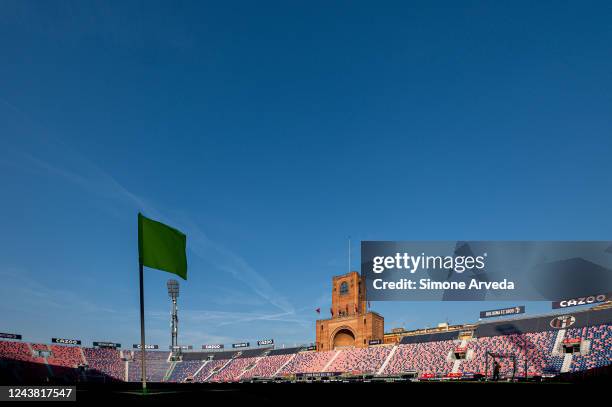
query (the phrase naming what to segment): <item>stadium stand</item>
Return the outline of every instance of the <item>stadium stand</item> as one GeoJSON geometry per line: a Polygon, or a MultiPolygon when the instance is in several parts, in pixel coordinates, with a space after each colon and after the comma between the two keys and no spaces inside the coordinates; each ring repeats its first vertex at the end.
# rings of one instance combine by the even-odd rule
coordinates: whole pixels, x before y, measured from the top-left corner
{"type": "Polygon", "coordinates": [[[479,338],[470,342],[466,348],[473,350],[473,359],[462,362],[460,372],[465,373],[483,374],[492,372],[493,360],[490,356],[488,371],[486,366],[487,358],[487,353],[514,356],[514,360],[509,357],[497,359],[500,364],[500,377],[511,377],[513,372],[518,376],[524,376],[525,368],[525,362],[527,361],[528,376],[542,375],[545,369],[549,368],[552,361],[551,354],[556,332],[548,331],[546,332],[519,334],[479,338]]]}
{"type": "Polygon", "coordinates": [[[170,382],[183,382],[193,378],[193,377],[198,370],[205,362],[204,360],[184,360],[181,362],[177,362],[174,368],[167,381],[170,382]]]}
{"type": "Polygon", "coordinates": [[[30,345],[27,343],[7,341],[0,341],[0,356],[3,360],[22,361],[36,363],[44,363],[44,358],[34,357],[32,351],[34,345],[30,345]]]}
{"type": "MultiPolygon", "coordinates": [[[[560,316],[550,315],[527,318],[518,318],[472,325],[470,334],[459,337],[458,331],[403,336],[399,344],[357,348],[347,347],[325,352],[303,351],[300,347],[274,350],[268,348],[213,352],[185,352],[180,362],[168,362],[169,352],[145,351],[148,380],[153,382],[168,381],[225,382],[289,376],[313,373],[381,374],[389,377],[414,372],[420,377],[470,377],[487,374],[491,377],[493,360],[500,362],[500,374],[502,378],[533,376],[552,376],[603,368],[612,364],[612,308],[601,311],[582,311],[560,316]]],[[[22,382],[45,382],[51,380],[91,380],[101,378],[122,381],[126,380],[126,366],[128,381],[139,381],[141,372],[140,351],[125,351],[57,345],[50,345],[2,340],[0,344],[1,379],[22,382]],[[88,365],[84,375],[79,366],[88,365]]]]}
{"type": "Polygon", "coordinates": [[[56,366],[62,366],[66,367],[75,368],[81,365],[85,364],[81,348],[77,347],[55,345],[51,345],[52,356],[47,358],[49,364],[56,366]]]}
{"type": "Polygon", "coordinates": [[[33,356],[33,346],[27,343],[8,341],[0,341],[0,361],[2,366],[2,370],[7,373],[7,379],[25,383],[36,382],[47,382],[51,374],[44,358],[33,356]]]}
{"type": "Polygon", "coordinates": [[[250,379],[256,377],[269,378],[273,377],[276,372],[292,358],[295,353],[284,353],[286,354],[269,355],[260,359],[258,363],[251,369],[246,372],[240,379],[250,379]]]}
{"type": "Polygon", "coordinates": [[[121,359],[119,350],[113,349],[83,348],[84,353],[88,367],[87,375],[91,377],[103,375],[112,380],[125,381],[125,364],[121,359]]]}
{"type": "Polygon", "coordinates": [[[608,325],[599,325],[599,326],[584,328],[568,331],[569,334],[582,339],[590,341],[590,347],[588,355],[574,355],[571,367],[571,371],[579,371],[606,366],[612,362],[612,326],[608,325]]]}
{"type": "Polygon", "coordinates": [[[214,373],[219,369],[226,365],[231,359],[219,359],[217,360],[213,360],[209,361],[194,375],[193,380],[197,382],[204,382],[214,373]]]}
{"type": "Polygon", "coordinates": [[[327,370],[333,372],[369,373],[377,373],[380,368],[391,351],[392,347],[386,346],[377,346],[379,347],[363,348],[356,348],[343,350],[339,354],[328,367],[327,370]]]}
{"type": "Polygon", "coordinates": [[[65,381],[80,381],[81,377],[78,367],[85,365],[85,362],[82,351],[80,347],[54,345],[50,345],[51,355],[47,357],[47,361],[53,371],[53,375],[57,378],[61,378],[65,381]]]}
{"type": "Polygon", "coordinates": [[[50,350],[49,345],[36,343],[32,343],[31,346],[31,347],[33,351],[37,351],[50,352],[50,350]]]}
{"type": "MultiPolygon", "coordinates": [[[[154,382],[161,382],[164,377],[167,370],[170,366],[168,359],[171,353],[160,351],[150,351],[145,351],[146,367],[147,380],[154,382]]],[[[141,380],[141,351],[133,351],[133,361],[129,363],[128,374],[129,381],[133,381],[136,382],[141,380]]]]}
{"type": "Polygon", "coordinates": [[[226,366],[218,372],[212,375],[208,381],[215,382],[223,382],[238,381],[245,370],[247,368],[254,365],[257,362],[258,358],[248,357],[243,358],[239,357],[234,359],[226,366]]]}
{"type": "Polygon", "coordinates": [[[443,341],[420,343],[400,344],[382,373],[388,375],[392,375],[415,371],[421,374],[433,374],[437,376],[444,376],[451,372],[452,368],[452,363],[447,360],[448,353],[456,347],[454,341],[447,340],[443,341]]]}
{"type": "Polygon", "coordinates": [[[316,352],[310,351],[308,352],[301,352],[297,354],[293,360],[292,360],[281,370],[280,375],[287,375],[299,373],[310,373],[321,372],[336,354],[336,351],[322,352],[316,352]]]}

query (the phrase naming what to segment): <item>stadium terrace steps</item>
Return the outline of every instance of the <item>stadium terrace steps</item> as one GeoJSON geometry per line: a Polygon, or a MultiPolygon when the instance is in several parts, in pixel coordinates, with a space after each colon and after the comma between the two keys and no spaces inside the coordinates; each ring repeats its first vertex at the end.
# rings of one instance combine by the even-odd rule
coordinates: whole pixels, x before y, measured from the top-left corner
{"type": "Polygon", "coordinates": [[[445,341],[418,343],[400,344],[392,359],[390,359],[388,364],[383,372],[386,375],[392,375],[415,371],[421,374],[447,375],[452,369],[452,364],[447,359],[447,355],[454,347],[454,341],[450,340],[445,341]]]}
{"type": "Polygon", "coordinates": [[[278,375],[290,375],[298,373],[312,373],[321,372],[335,353],[335,351],[318,352],[310,351],[305,351],[297,354],[281,371],[278,375]]]}
{"type": "Polygon", "coordinates": [[[263,356],[257,358],[256,359],[252,365],[249,365],[245,367],[242,371],[235,379],[235,381],[239,381],[246,373],[251,371],[255,369],[260,361],[265,357],[263,356]]]}
{"type": "Polygon", "coordinates": [[[208,361],[204,361],[197,369],[192,376],[192,378],[199,374],[202,369],[209,363],[212,361],[210,360],[206,360],[208,361]]]}
{"type": "Polygon", "coordinates": [[[387,366],[390,360],[392,359],[396,352],[398,348],[398,347],[396,344],[394,347],[393,345],[391,352],[388,354],[383,363],[376,373],[377,375],[381,375],[387,366]]]}
{"type": "Polygon", "coordinates": [[[174,370],[177,363],[176,361],[172,361],[167,369],[163,379],[161,380],[166,383],[174,370]]]}
{"type": "MultiPolygon", "coordinates": [[[[290,354],[290,357],[273,373],[272,377],[277,377],[279,374],[285,367],[288,364],[296,357],[297,353],[290,354]]],[[[272,356],[273,357],[277,355],[272,356]]]]}
{"type": "Polygon", "coordinates": [[[341,351],[339,350],[337,351],[335,351],[335,353],[332,358],[328,361],[326,365],[323,367],[322,372],[327,372],[329,367],[338,356],[339,355],[341,351]]]}
{"type": "Polygon", "coordinates": [[[262,377],[270,378],[274,376],[276,372],[292,358],[296,354],[282,354],[276,355],[262,357],[250,368],[245,369],[245,372],[241,375],[239,379],[244,380],[248,380],[257,377],[264,378],[262,377]]]}
{"type": "Polygon", "coordinates": [[[231,360],[221,369],[214,374],[208,381],[217,382],[227,382],[238,381],[240,377],[248,367],[256,363],[257,358],[250,357],[244,358],[237,357],[231,360]]]}
{"type": "Polygon", "coordinates": [[[560,370],[561,373],[565,373],[570,371],[570,367],[572,362],[573,356],[574,355],[570,353],[566,353],[564,356],[564,358],[562,366],[560,370]]]}
{"type": "Polygon", "coordinates": [[[87,362],[85,354],[82,347],[78,347],[78,348],[80,351],[81,356],[83,364],[86,365],[87,365],[87,362]]]}
{"type": "Polygon", "coordinates": [[[561,344],[562,344],[564,339],[565,339],[566,330],[561,328],[558,332],[554,343],[552,352],[553,356],[562,356],[561,351],[561,344]]]}
{"type": "Polygon", "coordinates": [[[228,359],[226,360],[220,360],[219,368],[217,369],[214,367],[212,368],[210,374],[202,381],[206,382],[213,381],[212,378],[221,372],[230,364],[231,364],[234,359],[228,359]]]}
{"type": "Polygon", "coordinates": [[[203,365],[201,369],[194,375],[194,381],[201,382],[206,382],[217,370],[222,368],[226,364],[227,364],[229,360],[222,359],[224,360],[211,360],[207,363],[203,365]]]}

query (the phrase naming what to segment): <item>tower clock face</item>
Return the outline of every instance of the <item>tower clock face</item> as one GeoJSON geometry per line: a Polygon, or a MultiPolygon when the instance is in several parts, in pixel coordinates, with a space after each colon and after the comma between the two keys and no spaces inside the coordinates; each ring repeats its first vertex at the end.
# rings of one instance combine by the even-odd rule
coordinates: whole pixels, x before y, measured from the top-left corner
{"type": "Polygon", "coordinates": [[[349,290],[349,286],[347,282],[342,282],[340,286],[340,295],[344,295],[348,294],[349,290]]]}

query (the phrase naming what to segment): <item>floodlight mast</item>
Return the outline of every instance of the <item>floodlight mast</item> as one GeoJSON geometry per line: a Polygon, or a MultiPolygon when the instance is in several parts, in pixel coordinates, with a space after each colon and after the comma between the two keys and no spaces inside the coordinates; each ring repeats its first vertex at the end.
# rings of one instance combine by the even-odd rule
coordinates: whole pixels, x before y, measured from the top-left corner
{"type": "Polygon", "coordinates": [[[177,304],[177,299],[179,295],[179,284],[177,280],[172,279],[167,281],[168,294],[172,301],[171,326],[171,349],[173,355],[178,349],[178,343],[177,339],[178,335],[178,327],[177,304]]]}

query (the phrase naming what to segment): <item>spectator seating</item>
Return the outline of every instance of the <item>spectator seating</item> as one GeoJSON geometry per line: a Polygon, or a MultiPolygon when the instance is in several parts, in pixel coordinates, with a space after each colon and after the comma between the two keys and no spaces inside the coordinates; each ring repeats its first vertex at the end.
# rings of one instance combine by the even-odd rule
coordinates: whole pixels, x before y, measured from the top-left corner
{"type": "Polygon", "coordinates": [[[570,370],[574,372],[609,365],[612,361],[612,325],[600,325],[592,327],[569,330],[566,336],[572,337],[578,337],[584,340],[590,340],[590,352],[586,355],[577,355],[573,357],[572,364],[570,370]]]}
{"type": "Polygon", "coordinates": [[[51,345],[50,348],[51,352],[51,356],[47,357],[47,361],[51,368],[55,377],[64,379],[66,381],[79,381],[81,377],[78,367],[84,365],[84,361],[81,349],[80,347],[56,345],[51,345]]]}
{"type": "Polygon", "coordinates": [[[255,377],[261,377],[270,378],[288,361],[293,357],[294,353],[284,353],[286,354],[271,355],[261,358],[254,368],[247,371],[240,379],[249,379],[255,377]]]}
{"type": "Polygon", "coordinates": [[[511,377],[514,369],[515,376],[524,376],[527,361],[527,372],[529,376],[541,375],[545,370],[550,368],[553,361],[552,356],[552,348],[558,331],[547,331],[534,333],[517,334],[479,338],[470,342],[466,348],[473,349],[474,359],[462,362],[460,369],[462,373],[492,374],[493,357],[488,357],[489,365],[487,372],[487,352],[499,354],[514,355],[515,359],[514,366],[511,358],[501,358],[497,359],[500,364],[500,377],[511,377]]]}
{"type": "Polygon", "coordinates": [[[205,362],[204,360],[184,360],[180,362],[177,362],[175,366],[168,379],[169,382],[184,382],[187,378],[192,378],[197,371],[205,362]]]}
{"type": "MultiPolygon", "coordinates": [[[[376,374],[382,369],[382,375],[394,375],[415,370],[420,375],[445,376],[452,372],[467,374],[492,374],[494,355],[504,355],[509,357],[499,359],[501,377],[539,376],[548,373],[559,372],[563,366],[573,372],[608,366],[612,361],[612,325],[604,324],[587,327],[524,333],[509,333],[470,339],[464,342],[468,359],[455,361],[452,352],[459,345],[459,341],[447,339],[451,335],[428,335],[411,337],[394,346],[383,345],[366,348],[346,348],[325,352],[303,351],[299,348],[277,349],[251,349],[243,351],[197,352],[185,352],[182,361],[176,363],[167,381],[182,382],[189,378],[198,382],[210,381],[219,382],[246,380],[256,377],[286,376],[301,373],[336,372],[358,374],[376,374]],[[552,347],[564,340],[580,339],[587,342],[581,345],[582,352],[588,346],[588,353],[565,356],[552,347]]],[[[72,381],[102,377],[120,381],[126,380],[126,364],[128,368],[128,381],[140,381],[141,367],[141,351],[123,351],[131,357],[127,363],[121,359],[120,350],[113,349],[84,348],[60,345],[31,344],[17,341],[0,340],[0,358],[1,378],[22,383],[43,383],[50,380],[64,379],[72,381]],[[84,376],[77,368],[83,364],[89,365],[84,376]]],[[[162,382],[172,364],[168,362],[169,352],[157,351],[146,351],[147,379],[153,382],[162,382]]]]}
{"type": "Polygon", "coordinates": [[[252,366],[256,363],[258,358],[241,358],[239,357],[234,359],[224,368],[217,373],[211,376],[211,378],[207,381],[214,382],[223,382],[238,381],[245,369],[252,366]]]}
{"type": "Polygon", "coordinates": [[[229,361],[226,359],[220,359],[218,360],[214,360],[208,361],[198,373],[194,375],[193,380],[197,382],[204,382],[208,379],[211,374],[225,365],[229,361]]]}
{"type": "MultiPolygon", "coordinates": [[[[170,366],[168,360],[169,356],[169,352],[157,351],[145,351],[147,381],[161,382],[164,377],[167,370],[170,366]]],[[[141,350],[133,351],[133,361],[129,363],[129,369],[128,371],[129,381],[141,381],[141,350]]]]}
{"type": "Polygon", "coordinates": [[[454,341],[447,340],[443,341],[399,345],[395,353],[387,365],[382,373],[386,375],[392,375],[412,371],[417,371],[419,375],[426,374],[433,374],[437,376],[443,376],[451,372],[453,364],[447,360],[448,353],[456,346],[454,341]]]}
{"type": "Polygon", "coordinates": [[[34,357],[31,346],[27,343],[10,341],[0,341],[0,364],[3,370],[10,372],[11,379],[17,382],[27,383],[42,382],[46,381],[51,375],[44,358],[40,357],[34,357]]]}
{"type": "Polygon", "coordinates": [[[125,379],[125,362],[122,361],[120,355],[120,351],[116,349],[96,348],[83,348],[83,349],[88,367],[88,376],[98,376],[101,374],[113,380],[124,381],[125,379]]]}
{"type": "Polygon", "coordinates": [[[355,348],[343,350],[333,361],[327,370],[331,372],[351,372],[356,374],[361,373],[376,373],[380,368],[391,351],[392,347],[386,346],[376,346],[378,347],[362,348],[355,348]]]}
{"type": "Polygon", "coordinates": [[[22,361],[36,363],[44,363],[44,359],[39,357],[34,357],[32,350],[28,343],[7,341],[0,341],[0,359],[3,359],[17,361],[22,361]]]}
{"type": "Polygon", "coordinates": [[[287,375],[299,373],[308,373],[321,372],[337,351],[317,352],[309,351],[307,352],[302,352],[297,354],[294,359],[289,362],[278,375],[287,375]]]}
{"type": "Polygon", "coordinates": [[[74,368],[84,364],[81,348],[79,347],[66,346],[56,345],[51,345],[52,356],[48,357],[47,360],[50,365],[67,367],[74,368]]]}

